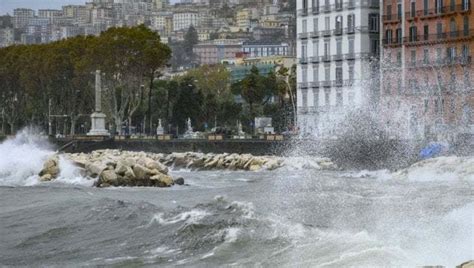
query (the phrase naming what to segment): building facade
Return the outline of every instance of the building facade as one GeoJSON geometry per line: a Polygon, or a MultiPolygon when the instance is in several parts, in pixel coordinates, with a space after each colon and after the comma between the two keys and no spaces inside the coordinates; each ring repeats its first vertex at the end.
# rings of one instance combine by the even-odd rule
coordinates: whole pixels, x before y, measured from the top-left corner
{"type": "Polygon", "coordinates": [[[384,82],[381,88],[381,109],[383,116],[383,122],[390,133],[394,136],[407,139],[452,140],[459,134],[474,132],[473,111],[474,104],[472,52],[474,45],[474,14],[469,0],[425,0],[421,1],[407,0],[384,0],[381,9],[383,13],[381,37],[383,49],[382,54],[381,76],[384,82]]]}
{"type": "Polygon", "coordinates": [[[205,42],[200,43],[194,46],[193,51],[197,57],[199,64],[218,64],[224,59],[232,58],[236,56],[236,54],[241,52],[242,48],[242,40],[220,39],[216,40],[205,42]]]}
{"type": "Polygon", "coordinates": [[[373,105],[378,89],[378,63],[377,59],[379,55],[379,1],[359,0],[346,1],[338,0],[297,0],[297,56],[298,60],[297,77],[298,84],[297,89],[298,125],[302,135],[317,138],[328,138],[334,135],[348,112],[369,105],[373,105]]]}
{"type": "Polygon", "coordinates": [[[290,55],[289,43],[279,42],[274,42],[252,41],[245,41],[242,46],[242,51],[250,57],[256,57],[279,56],[286,56],[290,55]]]}

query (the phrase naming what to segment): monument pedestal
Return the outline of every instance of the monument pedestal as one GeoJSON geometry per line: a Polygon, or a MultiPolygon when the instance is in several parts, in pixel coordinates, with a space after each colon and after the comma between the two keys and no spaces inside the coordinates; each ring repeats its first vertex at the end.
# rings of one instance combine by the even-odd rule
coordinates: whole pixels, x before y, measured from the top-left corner
{"type": "Polygon", "coordinates": [[[102,113],[96,112],[91,115],[91,129],[89,133],[86,135],[91,136],[110,136],[110,133],[105,128],[105,123],[106,115],[102,113]]]}

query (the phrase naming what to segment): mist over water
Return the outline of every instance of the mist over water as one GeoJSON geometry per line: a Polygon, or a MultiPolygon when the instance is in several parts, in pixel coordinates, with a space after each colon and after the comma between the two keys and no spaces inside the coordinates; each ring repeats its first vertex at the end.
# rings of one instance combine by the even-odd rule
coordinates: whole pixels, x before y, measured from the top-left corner
{"type": "Polygon", "coordinates": [[[137,187],[100,189],[92,187],[91,181],[82,177],[73,165],[62,159],[60,177],[56,182],[40,183],[36,174],[41,170],[44,160],[56,152],[45,139],[39,138],[30,131],[22,131],[16,138],[0,143],[0,265],[45,266],[148,265],[169,266],[179,265],[196,266],[224,266],[345,267],[349,266],[374,267],[441,265],[451,267],[474,258],[474,183],[472,157],[443,157],[427,161],[398,172],[383,170],[322,171],[310,157],[294,156],[285,158],[285,167],[274,171],[245,172],[239,171],[203,171],[173,170],[171,175],[184,177],[189,186],[175,187],[167,189],[137,187]]]}

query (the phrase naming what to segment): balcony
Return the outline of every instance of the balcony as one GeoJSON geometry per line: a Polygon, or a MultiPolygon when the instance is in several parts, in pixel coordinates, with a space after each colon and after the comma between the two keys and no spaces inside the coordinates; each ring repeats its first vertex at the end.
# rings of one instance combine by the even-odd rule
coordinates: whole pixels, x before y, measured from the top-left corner
{"type": "Polygon", "coordinates": [[[327,4],[323,6],[323,12],[327,13],[330,12],[331,12],[331,5],[329,4],[327,4]]]}
{"type": "Polygon", "coordinates": [[[343,9],[343,5],[341,0],[341,2],[337,2],[336,0],[335,11],[342,11],[343,9]]]}
{"type": "Polygon", "coordinates": [[[321,30],[321,35],[325,37],[331,36],[331,30],[323,30],[322,32],[321,30]]]}
{"type": "Polygon", "coordinates": [[[319,81],[315,81],[317,82],[311,82],[310,85],[311,88],[319,88],[320,86],[320,85],[319,81]]]}
{"type": "Polygon", "coordinates": [[[343,59],[343,55],[339,53],[337,54],[332,56],[332,60],[335,61],[342,61],[343,59]]]}
{"type": "Polygon", "coordinates": [[[444,32],[433,34],[412,36],[403,38],[403,43],[407,45],[430,44],[455,41],[466,39],[467,40],[474,36],[474,30],[444,32]]]}
{"type": "Polygon", "coordinates": [[[316,15],[320,13],[320,9],[319,6],[315,6],[317,7],[312,7],[312,14],[316,15]]]}
{"type": "Polygon", "coordinates": [[[330,55],[324,55],[320,57],[320,61],[323,62],[329,62],[331,59],[330,55]]]}
{"type": "Polygon", "coordinates": [[[342,79],[338,79],[333,81],[332,82],[332,86],[335,87],[342,87],[344,84],[342,79]]]}
{"type": "Polygon", "coordinates": [[[318,32],[320,31],[314,31],[312,32],[311,33],[311,38],[319,38],[320,33],[318,32]]]}
{"type": "Polygon", "coordinates": [[[325,81],[321,81],[320,83],[322,87],[331,87],[331,81],[329,80],[325,81]]]}
{"type": "Polygon", "coordinates": [[[437,59],[432,60],[426,59],[421,60],[413,62],[413,61],[408,62],[407,65],[408,68],[429,68],[447,66],[459,65],[462,66],[471,65],[472,61],[472,57],[470,56],[460,56],[458,57],[453,57],[451,58],[449,57],[437,59]]]}
{"type": "Polygon", "coordinates": [[[347,8],[348,9],[354,9],[356,7],[355,2],[355,0],[352,0],[347,2],[346,1],[345,5],[347,8]]]}
{"type": "Polygon", "coordinates": [[[306,9],[299,9],[297,13],[298,13],[298,16],[307,16],[308,14],[308,10],[306,9]]]}
{"type": "Polygon", "coordinates": [[[299,84],[298,82],[298,87],[301,89],[307,89],[308,87],[308,83],[306,82],[300,82],[299,84]]]}
{"type": "Polygon", "coordinates": [[[298,36],[299,39],[308,39],[309,35],[309,33],[307,32],[303,32],[305,33],[299,33],[298,36]]]}
{"type": "Polygon", "coordinates": [[[355,54],[353,53],[346,53],[344,56],[345,59],[348,60],[354,60],[355,58],[355,54]]]}
{"type": "Polygon", "coordinates": [[[333,34],[336,35],[342,35],[343,31],[343,30],[344,29],[341,28],[333,30],[333,34]]]}
{"type": "Polygon", "coordinates": [[[320,62],[320,58],[318,56],[315,56],[311,57],[311,62],[314,63],[319,63],[320,62]]]}
{"type": "Polygon", "coordinates": [[[401,20],[401,15],[397,14],[389,14],[387,15],[383,15],[382,17],[382,21],[385,23],[399,23],[401,20]]]}
{"type": "Polygon", "coordinates": [[[308,63],[308,59],[305,57],[301,58],[299,60],[300,65],[301,64],[307,64],[308,63]]]}
{"type": "Polygon", "coordinates": [[[351,27],[344,28],[344,32],[347,34],[354,34],[355,32],[355,27],[353,26],[351,27]]]}
{"type": "Polygon", "coordinates": [[[297,109],[299,114],[307,114],[308,112],[308,107],[304,106],[306,107],[300,107],[302,106],[298,107],[298,109],[297,109]]]}

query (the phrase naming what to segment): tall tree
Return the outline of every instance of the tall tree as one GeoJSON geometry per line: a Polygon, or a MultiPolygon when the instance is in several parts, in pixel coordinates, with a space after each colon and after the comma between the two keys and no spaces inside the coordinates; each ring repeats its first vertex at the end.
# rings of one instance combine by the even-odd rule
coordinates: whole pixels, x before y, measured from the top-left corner
{"type": "Polygon", "coordinates": [[[198,34],[195,28],[191,25],[187,31],[184,37],[184,40],[183,47],[188,59],[189,59],[189,62],[193,64],[195,59],[195,55],[193,51],[194,46],[199,43],[199,39],[198,34]]]}

